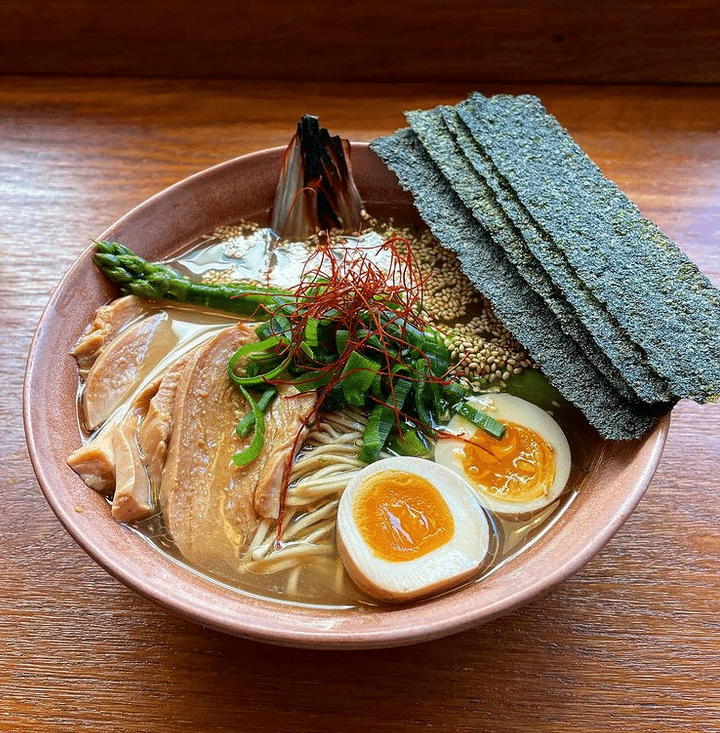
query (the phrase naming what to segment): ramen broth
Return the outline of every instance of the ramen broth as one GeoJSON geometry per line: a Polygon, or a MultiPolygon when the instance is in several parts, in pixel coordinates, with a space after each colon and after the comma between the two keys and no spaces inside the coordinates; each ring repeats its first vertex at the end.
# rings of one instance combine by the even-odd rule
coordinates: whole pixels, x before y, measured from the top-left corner
{"type": "MultiPolygon", "coordinates": [[[[571,449],[572,461],[570,479],[561,497],[548,507],[528,518],[510,519],[489,515],[492,532],[491,548],[481,577],[485,577],[523,551],[549,530],[572,501],[602,450],[602,443],[580,412],[567,402],[553,397],[551,404],[544,404],[564,431],[571,449]]],[[[272,234],[265,228],[249,233],[244,242],[234,238],[232,252],[221,236],[204,237],[182,255],[167,262],[193,280],[231,268],[234,278],[251,279],[276,286],[289,287],[297,282],[310,250],[309,245],[302,243],[274,245],[272,234]],[[273,267],[280,259],[282,267],[273,267]]],[[[301,565],[272,572],[250,572],[239,563],[237,574],[212,575],[202,568],[192,568],[197,572],[243,592],[289,602],[342,607],[376,603],[354,587],[345,573],[336,552],[332,557],[310,558],[301,565]]],[[[168,313],[174,340],[171,352],[147,369],[147,375],[134,394],[180,356],[214,333],[237,321],[235,317],[219,312],[188,306],[148,302],[148,314],[161,308],[168,313]]],[[[160,551],[177,562],[186,564],[163,525],[162,515],[158,512],[134,525],[134,530],[160,551]]],[[[530,401],[547,402],[548,394],[513,378],[508,385],[508,391],[513,392],[513,382],[517,383],[520,396],[530,401]]],[[[366,241],[376,246],[382,239],[373,232],[366,241]]],[[[535,383],[542,386],[544,380],[536,378],[535,383]]]]}

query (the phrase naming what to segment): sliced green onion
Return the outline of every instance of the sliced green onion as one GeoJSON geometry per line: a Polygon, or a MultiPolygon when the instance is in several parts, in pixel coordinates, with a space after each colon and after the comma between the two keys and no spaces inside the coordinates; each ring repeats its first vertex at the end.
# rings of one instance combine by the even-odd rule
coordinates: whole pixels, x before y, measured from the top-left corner
{"type": "Polygon", "coordinates": [[[276,366],[264,372],[260,372],[254,375],[241,376],[236,373],[235,368],[240,360],[250,355],[265,351],[274,347],[280,343],[278,337],[272,337],[258,342],[252,342],[241,347],[235,352],[228,365],[228,374],[232,380],[239,386],[264,385],[268,380],[279,376],[286,368],[290,361],[289,357],[276,366]]]}
{"type": "Polygon", "coordinates": [[[311,346],[307,341],[301,341],[299,344],[300,349],[312,360],[315,360],[315,355],[311,346]]]}
{"type": "Polygon", "coordinates": [[[288,318],[281,316],[275,316],[256,327],[255,332],[259,339],[262,341],[273,336],[283,336],[288,337],[291,333],[291,324],[288,318]]]}
{"type": "Polygon", "coordinates": [[[461,383],[459,382],[452,382],[444,386],[443,391],[445,397],[451,406],[457,403],[458,401],[466,399],[470,394],[470,390],[461,383]]]}
{"type": "Polygon", "coordinates": [[[395,412],[384,404],[375,406],[369,415],[364,434],[363,441],[363,445],[358,458],[361,461],[368,464],[377,460],[393,427],[396,425],[397,418],[395,412]]]}
{"type": "Polygon", "coordinates": [[[316,370],[304,372],[299,376],[294,379],[292,383],[299,392],[307,392],[315,390],[327,385],[332,377],[332,371],[328,370],[316,370]]]}
{"type": "Polygon", "coordinates": [[[427,378],[427,365],[424,360],[418,359],[415,363],[417,371],[417,381],[414,389],[415,407],[419,420],[426,425],[431,426],[435,423],[427,404],[428,389],[427,378]]]}
{"type": "Polygon", "coordinates": [[[358,332],[358,339],[363,340],[366,347],[385,355],[396,356],[399,352],[397,348],[393,347],[391,343],[383,342],[376,334],[368,335],[367,331],[362,330],[358,332]]]}
{"type": "Polygon", "coordinates": [[[317,346],[321,343],[320,338],[321,324],[316,318],[308,318],[305,327],[304,334],[306,343],[311,346],[317,346]]]}
{"type": "Polygon", "coordinates": [[[258,351],[251,353],[247,354],[247,358],[248,362],[253,362],[257,364],[265,363],[270,362],[278,362],[279,360],[278,356],[275,351],[258,351]]]}
{"type": "Polygon", "coordinates": [[[332,340],[333,334],[333,320],[326,317],[321,320],[311,317],[307,319],[304,332],[305,339],[309,345],[315,347],[322,344],[326,344],[332,340]]]}
{"type": "Polygon", "coordinates": [[[341,410],[347,406],[347,401],[344,395],[341,385],[335,385],[327,392],[325,394],[323,402],[323,408],[328,411],[335,410],[341,410]]]}
{"type": "Polygon", "coordinates": [[[440,423],[449,420],[451,414],[449,405],[447,400],[446,400],[441,387],[436,381],[430,381],[428,384],[431,396],[432,396],[432,410],[436,418],[440,423]]]}
{"type": "Polygon", "coordinates": [[[342,329],[338,329],[335,334],[335,339],[336,347],[338,354],[342,354],[345,350],[349,336],[349,331],[342,329]]]}
{"type": "Polygon", "coordinates": [[[468,403],[464,401],[455,405],[453,409],[457,414],[465,418],[494,437],[500,439],[504,436],[505,430],[505,425],[496,420],[485,412],[477,409],[468,403]]]}
{"type": "Polygon", "coordinates": [[[259,373],[255,375],[242,377],[237,375],[233,369],[230,373],[230,378],[238,385],[255,386],[260,386],[277,377],[284,372],[291,360],[289,357],[275,367],[265,372],[259,373]]]}
{"type": "Polygon", "coordinates": [[[397,426],[397,412],[402,409],[403,405],[413,386],[411,382],[401,379],[396,379],[393,385],[394,401],[392,393],[389,397],[387,402],[376,406],[370,414],[363,437],[363,446],[358,457],[361,462],[370,463],[375,461],[384,447],[393,428],[397,426]]]}
{"type": "MultiPolygon", "coordinates": [[[[243,417],[236,427],[236,434],[241,437],[247,437],[251,432],[255,426],[256,421],[254,412],[252,410],[243,417]]],[[[260,410],[265,413],[272,403],[277,395],[277,391],[275,387],[268,387],[260,396],[257,400],[257,404],[260,410]]]]}
{"type": "Polygon", "coordinates": [[[363,356],[356,351],[351,353],[341,374],[341,383],[345,397],[350,405],[361,407],[365,405],[366,395],[374,381],[380,369],[380,364],[363,356]]]}
{"type": "Polygon", "coordinates": [[[427,457],[430,452],[430,445],[425,436],[419,431],[413,428],[405,428],[401,437],[398,433],[392,434],[388,442],[388,446],[389,450],[400,455],[419,457],[427,457]]]}
{"type": "Polygon", "coordinates": [[[393,337],[409,344],[418,350],[424,352],[426,341],[429,339],[424,331],[411,324],[401,319],[399,323],[396,317],[393,321],[386,317],[383,320],[385,321],[384,330],[393,337]]]}
{"type": "Polygon", "coordinates": [[[230,360],[228,367],[228,371],[233,371],[240,360],[247,355],[265,351],[278,345],[279,341],[276,336],[272,336],[256,342],[251,342],[244,345],[238,349],[230,360]]]}
{"type": "Polygon", "coordinates": [[[445,346],[437,341],[433,338],[427,338],[421,348],[423,357],[428,364],[432,373],[437,377],[442,377],[447,373],[450,367],[450,352],[445,346]]]}
{"type": "Polygon", "coordinates": [[[244,450],[232,456],[232,460],[236,466],[244,466],[250,464],[259,456],[264,444],[265,434],[265,419],[263,411],[247,390],[241,385],[237,385],[250,406],[254,421],[254,432],[252,441],[244,450]]]}
{"type": "MultiPolygon", "coordinates": [[[[301,340],[298,345],[300,349],[310,362],[314,364],[323,363],[333,363],[337,360],[337,356],[322,346],[316,345],[311,345],[307,340],[301,340]]],[[[302,370],[307,367],[300,361],[295,364],[302,370]]]]}

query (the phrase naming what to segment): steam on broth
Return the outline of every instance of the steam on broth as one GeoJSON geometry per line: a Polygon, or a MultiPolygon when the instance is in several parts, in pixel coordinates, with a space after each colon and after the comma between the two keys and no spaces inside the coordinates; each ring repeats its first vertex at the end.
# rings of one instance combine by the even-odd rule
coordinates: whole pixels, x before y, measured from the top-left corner
{"type": "MultiPolygon", "coordinates": [[[[562,492],[549,505],[520,517],[491,511],[476,493],[476,503],[488,526],[488,543],[475,569],[433,592],[486,576],[546,532],[575,495],[602,445],[599,440],[587,442],[590,432],[583,417],[549,385],[463,275],[453,255],[443,250],[426,230],[367,220],[359,237],[332,235],[328,244],[312,237],[303,242],[277,242],[272,230],[250,222],[219,229],[199,241],[195,247],[167,264],[195,282],[255,281],[258,287],[288,289],[300,283],[319,244],[328,247],[329,256],[340,260],[350,252],[376,258],[371,267],[384,271],[392,267],[393,253],[382,245],[394,236],[408,243],[418,270],[414,277],[423,284],[422,323],[444,335],[442,344],[452,361],[451,380],[469,395],[507,391],[539,404],[553,415],[569,443],[572,460],[562,492]]],[[[422,589],[414,596],[389,597],[367,589],[356,575],[351,578],[336,545],[337,511],[345,488],[368,464],[362,453],[373,401],[367,400],[360,406],[322,409],[304,428],[301,440],[289,443],[288,476],[268,491],[276,500],[259,500],[255,487],[245,488],[247,501],[243,510],[251,519],[240,521],[227,485],[216,489],[217,497],[191,496],[190,503],[211,502],[214,516],[201,522],[210,538],[200,552],[194,533],[181,552],[180,532],[169,527],[173,511],[162,473],[175,434],[183,432],[182,425],[169,425],[178,413],[159,421],[166,430],[146,451],[153,452],[158,443],[162,445],[147,501],[113,506],[115,518],[127,522],[161,551],[200,572],[246,592],[289,601],[342,606],[410,599],[427,595],[422,589]]],[[[160,344],[151,349],[133,388],[98,430],[85,430],[86,445],[68,461],[91,486],[112,496],[109,482],[94,485],[87,459],[88,448],[138,412],[140,422],[148,419],[148,406],[142,406],[139,396],[152,392],[148,405],[160,402],[173,384],[171,367],[227,332],[239,318],[219,311],[153,299],[134,312],[103,345],[106,350],[133,326],[161,313],[167,321],[160,344]]],[[[452,437],[444,433],[451,414],[435,424],[420,426],[414,409],[398,410],[395,416],[402,421],[402,439],[412,436],[418,440],[409,445],[396,434],[381,447],[378,463],[404,453],[422,453],[424,461],[432,461],[435,443],[452,437]]],[[[224,375],[228,388],[228,418],[235,424],[248,415],[248,403],[224,375]]],[[[253,435],[241,437],[227,437],[222,475],[245,470],[231,465],[231,454],[248,450],[253,435]]],[[[416,518],[425,537],[438,529],[431,511],[416,518]]],[[[81,421],[87,396],[82,386],[79,397],[81,421]]],[[[147,470],[148,456],[138,449],[141,470],[147,470]]],[[[208,465],[202,469],[213,476],[221,469],[208,465]]],[[[274,399],[291,403],[299,398],[286,395],[274,399]]],[[[225,376],[228,359],[217,367],[225,376]]],[[[183,476],[174,490],[183,491],[183,476]]],[[[254,327],[253,319],[240,319],[254,327]]]]}

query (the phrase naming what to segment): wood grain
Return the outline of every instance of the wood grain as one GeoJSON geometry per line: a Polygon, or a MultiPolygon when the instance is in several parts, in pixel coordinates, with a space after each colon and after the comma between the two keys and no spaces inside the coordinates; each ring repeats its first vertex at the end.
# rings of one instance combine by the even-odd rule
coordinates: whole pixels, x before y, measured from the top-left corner
{"type": "Polygon", "coordinates": [[[557,82],[678,82],[711,83],[720,81],[720,7],[715,0],[608,0],[593,3],[564,0],[510,0],[500,3],[480,3],[470,0],[441,3],[430,0],[398,0],[394,3],[351,0],[341,3],[324,0],[302,3],[283,0],[239,4],[233,0],[215,0],[201,4],[193,0],[116,0],[110,5],[89,0],[42,1],[36,0],[5,0],[0,6],[0,74],[54,74],[115,76],[364,81],[557,82]]]}
{"type": "MultiPolygon", "coordinates": [[[[421,729],[458,732],[720,731],[720,547],[717,469],[720,452],[720,408],[682,403],[677,407],[661,465],[640,507],[600,555],[548,596],[488,625],[436,642],[394,650],[346,653],[287,650],[224,636],[176,618],[124,588],[86,557],[59,525],[42,497],[26,455],[20,409],[24,363],[33,329],[55,284],[90,240],[135,204],[183,176],[250,150],[286,143],[298,116],[312,111],[337,133],[366,141],[403,125],[402,110],[458,101],[471,87],[462,85],[375,85],[41,79],[0,79],[0,343],[3,510],[0,514],[0,730],[21,733],[87,731],[377,731],[397,733],[421,729]]],[[[481,86],[481,91],[536,92],[605,170],[720,286],[720,99],[715,88],[580,86],[481,86]]]]}

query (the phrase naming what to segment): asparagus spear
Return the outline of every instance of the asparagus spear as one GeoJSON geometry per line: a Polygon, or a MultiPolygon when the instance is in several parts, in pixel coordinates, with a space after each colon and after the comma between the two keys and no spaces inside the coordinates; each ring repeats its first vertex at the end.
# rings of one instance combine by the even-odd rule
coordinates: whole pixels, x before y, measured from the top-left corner
{"type": "Polygon", "coordinates": [[[115,242],[99,241],[93,262],[109,279],[118,284],[123,294],[133,294],[144,298],[173,300],[220,310],[243,316],[265,317],[268,312],[276,312],[280,306],[295,303],[294,296],[286,291],[240,283],[221,284],[195,283],[162,263],[149,263],[126,247],[115,242]]]}

